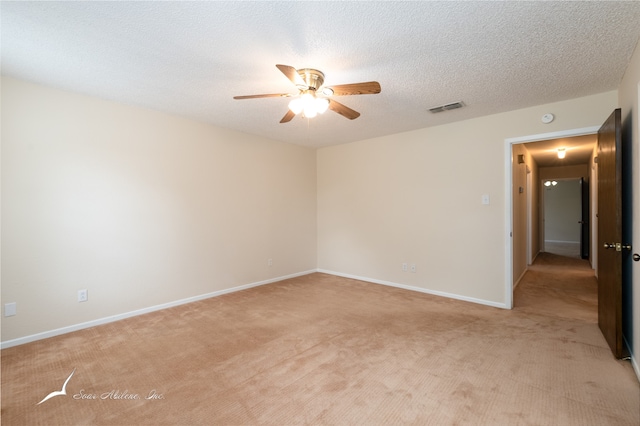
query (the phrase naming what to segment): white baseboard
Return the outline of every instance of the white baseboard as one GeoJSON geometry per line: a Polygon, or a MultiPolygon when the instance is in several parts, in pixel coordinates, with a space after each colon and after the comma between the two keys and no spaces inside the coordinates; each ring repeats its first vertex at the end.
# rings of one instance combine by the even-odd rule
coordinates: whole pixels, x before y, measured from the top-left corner
{"type": "Polygon", "coordinates": [[[247,284],[213,292],[170,302],[141,309],[111,316],[69,326],[43,332],[19,338],[6,341],[0,343],[0,349],[3,349],[44,339],[112,322],[169,308],[222,295],[239,291],[296,277],[310,274],[316,272],[316,270],[311,270],[247,284]]]}
{"type": "Polygon", "coordinates": [[[624,344],[625,344],[630,355],[630,359],[631,363],[639,382],[640,382],[640,366],[627,340],[623,335],[624,344]]]}
{"type": "Polygon", "coordinates": [[[513,290],[515,290],[517,286],[528,271],[528,266],[516,280],[513,285],[513,290]]]}
{"type": "Polygon", "coordinates": [[[538,251],[533,257],[531,263],[531,265],[535,263],[535,261],[540,253],[540,251],[538,251]]]}
{"type": "Polygon", "coordinates": [[[640,367],[636,359],[633,355],[631,355],[630,360],[639,382],[640,382],[640,367]]]}
{"type": "Polygon", "coordinates": [[[318,269],[317,272],[363,281],[378,284],[414,291],[453,299],[504,309],[508,309],[507,304],[480,299],[449,293],[427,289],[420,287],[411,286],[387,281],[347,274],[322,269],[318,269]]]}

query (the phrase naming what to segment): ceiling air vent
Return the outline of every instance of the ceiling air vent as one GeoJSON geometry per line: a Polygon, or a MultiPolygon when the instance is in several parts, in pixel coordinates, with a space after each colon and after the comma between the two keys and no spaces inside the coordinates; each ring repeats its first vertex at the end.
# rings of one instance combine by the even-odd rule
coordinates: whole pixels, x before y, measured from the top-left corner
{"type": "Polygon", "coordinates": [[[437,113],[446,111],[460,108],[464,106],[464,103],[461,101],[457,101],[459,102],[455,102],[435,107],[429,109],[429,111],[433,113],[437,113]]]}

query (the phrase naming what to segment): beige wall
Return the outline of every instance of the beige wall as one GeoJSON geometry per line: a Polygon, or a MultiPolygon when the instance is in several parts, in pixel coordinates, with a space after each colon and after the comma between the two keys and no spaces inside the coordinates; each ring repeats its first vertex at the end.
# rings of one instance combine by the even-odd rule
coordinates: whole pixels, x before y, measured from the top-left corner
{"type": "MultiPolygon", "coordinates": [[[[583,178],[590,186],[590,196],[593,197],[593,191],[591,187],[595,186],[597,195],[597,181],[592,178],[592,168],[593,154],[589,160],[589,164],[568,166],[544,167],[539,167],[539,172],[540,180],[555,179],[578,179],[583,178]]],[[[594,269],[597,256],[597,248],[594,241],[597,241],[597,225],[595,233],[592,227],[590,236],[591,240],[590,256],[589,259],[594,269]]],[[[545,220],[545,226],[541,227],[541,238],[547,241],[554,240],[563,240],[557,235],[547,235],[545,229],[548,225],[545,220]]],[[[544,187],[540,188],[540,204],[544,209],[548,208],[544,201],[546,192],[544,187]]],[[[597,206],[597,198],[590,198],[590,207],[597,206]]],[[[573,231],[577,233],[577,237],[579,242],[579,230],[575,229],[573,231]]],[[[594,150],[597,154],[597,138],[594,150]]]]}
{"type": "Polygon", "coordinates": [[[556,186],[545,187],[542,191],[543,195],[544,215],[544,230],[545,242],[550,241],[570,242],[579,244],[581,240],[581,233],[582,227],[580,223],[582,219],[582,182],[578,179],[558,179],[556,186]]]}
{"type": "Polygon", "coordinates": [[[617,105],[617,92],[608,93],[540,106],[343,145],[323,148],[318,151],[318,269],[479,301],[499,306],[508,304],[506,286],[513,278],[506,277],[507,233],[505,224],[509,221],[505,204],[505,151],[507,139],[595,126],[600,126],[617,105]],[[547,125],[541,123],[540,117],[547,112],[555,113],[556,120],[547,125]],[[401,264],[416,264],[416,273],[403,272],[401,264]],[[490,195],[490,205],[482,205],[482,194],[490,195]]]}
{"type": "Polygon", "coordinates": [[[527,208],[529,196],[531,195],[532,228],[532,237],[529,248],[532,252],[532,256],[537,255],[540,250],[538,216],[538,185],[538,166],[527,149],[523,144],[514,144],[512,148],[512,181],[513,227],[513,269],[512,280],[515,287],[526,271],[529,260],[527,254],[528,227],[527,222],[527,208]],[[532,174],[530,189],[527,184],[528,170],[532,174]],[[519,163],[518,158],[522,154],[525,163],[519,163]]]}
{"type": "Polygon", "coordinates": [[[18,338],[240,286],[316,269],[316,155],[314,150],[255,137],[156,112],[52,89],[7,78],[2,78],[2,303],[16,302],[18,315],[2,319],[2,342],[18,338]],[[77,303],[77,290],[88,289],[89,302],[77,303]],[[273,267],[266,265],[273,258],[273,267]]]}
{"type": "Polygon", "coordinates": [[[527,149],[524,144],[513,144],[512,149],[512,190],[513,244],[513,267],[512,280],[515,287],[526,271],[530,261],[527,249],[529,249],[531,260],[535,259],[541,250],[540,209],[540,168],[527,149]],[[531,234],[529,240],[527,218],[528,210],[527,206],[528,202],[531,216],[531,234]],[[524,155],[524,163],[518,163],[518,155],[524,155]],[[531,182],[530,189],[527,184],[527,177],[529,173],[531,182]],[[519,192],[521,187],[524,192],[519,192]],[[530,246],[527,247],[527,240],[530,246]]]}
{"type": "Polygon", "coordinates": [[[583,178],[588,181],[590,176],[589,169],[589,164],[583,165],[566,166],[548,167],[540,167],[540,179],[544,180],[547,179],[576,179],[583,178]]]}
{"type": "MultiPolygon", "coordinates": [[[[640,253],[640,124],[640,107],[639,103],[640,91],[640,43],[636,48],[622,81],[618,92],[619,96],[619,105],[622,111],[622,118],[625,136],[631,137],[632,172],[632,181],[635,186],[632,192],[633,228],[633,238],[632,245],[634,253],[640,253]]],[[[631,346],[633,362],[636,373],[640,379],[640,262],[635,262],[628,266],[632,269],[633,283],[632,301],[628,301],[632,314],[631,320],[632,324],[632,334],[624,337],[631,346]]]]}
{"type": "Polygon", "coordinates": [[[144,109],[135,108],[4,78],[2,93],[2,302],[18,302],[18,316],[2,319],[2,340],[5,341],[227,289],[317,269],[500,306],[506,305],[507,261],[508,219],[505,189],[506,139],[600,125],[617,105],[617,92],[612,92],[328,148],[316,151],[251,136],[144,109]],[[77,289],[88,288],[90,302],[76,303],[77,289]],[[540,116],[552,111],[557,118],[549,126],[541,123],[540,116]],[[416,264],[416,272],[402,271],[402,263],[416,264]],[[490,205],[480,203],[483,194],[490,195],[490,205]],[[275,261],[270,269],[265,262],[269,257],[275,261]]]}
{"type": "Polygon", "coordinates": [[[542,227],[540,199],[540,194],[543,190],[542,181],[540,177],[540,169],[537,163],[531,159],[532,178],[531,211],[531,222],[532,228],[530,245],[531,243],[531,252],[532,256],[530,264],[542,250],[542,233],[541,229],[542,227]]]}

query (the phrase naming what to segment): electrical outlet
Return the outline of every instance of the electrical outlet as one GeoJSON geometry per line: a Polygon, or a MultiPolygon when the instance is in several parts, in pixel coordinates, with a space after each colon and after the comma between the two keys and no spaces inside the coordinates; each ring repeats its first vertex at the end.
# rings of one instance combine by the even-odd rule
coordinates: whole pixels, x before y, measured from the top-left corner
{"type": "Polygon", "coordinates": [[[416,266],[415,264],[411,264],[410,269],[410,270],[412,273],[416,273],[416,266]]]}
{"type": "Polygon", "coordinates": [[[407,263],[403,263],[402,266],[402,271],[407,272],[408,270],[408,265],[407,263]]]}
{"type": "Polygon", "coordinates": [[[267,261],[267,263],[268,267],[272,267],[273,265],[273,259],[269,258],[267,261]]]}
{"type": "Polygon", "coordinates": [[[86,302],[88,299],[88,291],[85,289],[81,289],[83,290],[78,290],[78,302],[86,302]]]}
{"type": "Polygon", "coordinates": [[[4,305],[5,309],[4,312],[4,316],[7,317],[11,316],[15,316],[17,312],[17,306],[16,302],[12,302],[4,305]]]}

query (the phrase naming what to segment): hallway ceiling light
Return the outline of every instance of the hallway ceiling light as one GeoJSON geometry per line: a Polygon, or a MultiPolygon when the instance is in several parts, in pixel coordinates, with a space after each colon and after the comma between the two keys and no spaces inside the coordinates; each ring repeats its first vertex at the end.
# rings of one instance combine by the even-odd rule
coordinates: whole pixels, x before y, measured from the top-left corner
{"type": "Polygon", "coordinates": [[[566,149],[564,148],[558,148],[557,153],[559,159],[564,159],[566,154],[566,149]]]}

